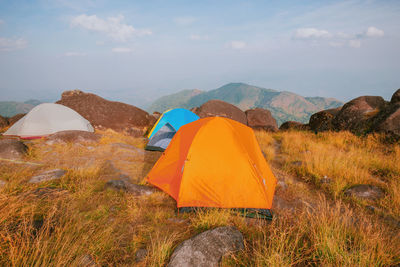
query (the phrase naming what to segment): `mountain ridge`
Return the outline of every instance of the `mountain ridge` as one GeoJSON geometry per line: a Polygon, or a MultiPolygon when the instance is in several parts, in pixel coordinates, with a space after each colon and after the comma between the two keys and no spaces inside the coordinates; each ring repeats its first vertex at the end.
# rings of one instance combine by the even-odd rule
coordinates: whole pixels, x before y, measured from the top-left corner
{"type": "Polygon", "coordinates": [[[248,109],[257,108],[262,108],[269,109],[279,125],[286,121],[292,120],[304,123],[308,122],[311,115],[317,112],[325,109],[336,108],[343,105],[344,103],[334,98],[314,97],[304,97],[288,91],[279,91],[272,89],[268,89],[243,83],[230,83],[209,91],[201,91],[197,89],[191,90],[187,89],[170,95],[164,96],[154,101],[147,110],[151,112],[157,111],[162,112],[168,109],[175,108],[185,108],[189,109],[200,106],[204,103],[212,99],[218,99],[235,105],[244,111],[248,109]]]}

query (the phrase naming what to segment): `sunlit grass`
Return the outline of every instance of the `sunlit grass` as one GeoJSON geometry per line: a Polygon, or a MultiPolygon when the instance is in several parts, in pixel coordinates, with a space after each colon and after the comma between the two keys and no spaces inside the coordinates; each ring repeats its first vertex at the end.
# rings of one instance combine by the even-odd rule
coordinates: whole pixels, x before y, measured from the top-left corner
{"type": "Polygon", "coordinates": [[[160,191],[149,196],[135,197],[126,192],[113,190],[104,186],[106,182],[103,178],[105,161],[110,160],[118,170],[128,174],[133,182],[140,182],[159,154],[141,154],[137,151],[112,145],[116,143],[124,143],[139,148],[143,140],[105,130],[100,143],[82,145],[68,144],[45,145],[45,140],[37,140],[30,144],[30,153],[24,160],[39,162],[44,165],[34,166],[0,162],[0,179],[8,183],[0,189],[0,266],[78,266],[86,257],[103,266],[165,266],[176,247],[184,240],[204,231],[220,226],[235,226],[243,233],[245,240],[245,250],[223,258],[222,266],[390,266],[400,263],[400,232],[390,228],[377,217],[361,210],[354,211],[341,201],[343,189],[355,183],[373,183],[385,189],[387,196],[373,204],[390,214],[398,214],[400,186],[399,177],[400,149],[398,145],[388,146],[381,143],[379,137],[360,138],[347,133],[334,133],[318,134],[290,132],[273,134],[260,131],[255,134],[262,149],[271,164],[277,155],[283,153],[283,165],[286,170],[319,186],[309,188],[306,183],[287,182],[287,189],[281,189],[280,194],[288,199],[310,202],[317,197],[311,208],[288,211],[277,211],[272,221],[268,221],[245,218],[228,209],[208,209],[193,213],[177,213],[175,200],[160,191]],[[31,176],[52,168],[63,168],[68,171],[61,179],[37,184],[27,184],[31,176]],[[136,262],[135,254],[139,249],[147,249],[147,254],[141,262],[136,262]],[[320,185],[320,179],[325,175],[334,181],[330,184],[320,185]],[[325,199],[318,191],[337,197],[325,199]],[[282,142],[282,152],[276,151],[278,142],[282,142]],[[293,161],[302,161],[302,166],[292,165],[293,161]]]}

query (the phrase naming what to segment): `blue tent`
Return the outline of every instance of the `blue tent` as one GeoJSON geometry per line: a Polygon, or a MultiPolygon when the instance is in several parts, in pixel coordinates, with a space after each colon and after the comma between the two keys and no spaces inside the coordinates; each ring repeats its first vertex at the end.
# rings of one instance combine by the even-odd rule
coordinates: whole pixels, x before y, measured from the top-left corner
{"type": "Polygon", "coordinates": [[[180,108],[176,108],[178,109],[172,109],[167,111],[162,114],[156,123],[153,127],[148,136],[148,138],[150,138],[167,123],[168,123],[176,130],[174,131],[178,131],[180,127],[184,125],[199,119],[199,116],[198,116],[194,113],[188,110],[180,108]]]}

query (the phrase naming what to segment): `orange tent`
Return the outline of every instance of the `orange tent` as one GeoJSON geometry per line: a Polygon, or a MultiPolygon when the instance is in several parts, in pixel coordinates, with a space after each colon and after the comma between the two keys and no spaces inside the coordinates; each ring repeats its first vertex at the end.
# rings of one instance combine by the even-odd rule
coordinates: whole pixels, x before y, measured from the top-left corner
{"type": "Polygon", "coordinates": [[[171,141],[168,147],[149,173],[146,180],[170,195],[177,201],[178,208],[189,207],[247,208],[262,209],[271,209],[276,184],[276,180],[261,152],[254,133],[252,129],[240,123],[230,119],[217,117],[211,117],[198,120],[181,127],[171,141]]]}

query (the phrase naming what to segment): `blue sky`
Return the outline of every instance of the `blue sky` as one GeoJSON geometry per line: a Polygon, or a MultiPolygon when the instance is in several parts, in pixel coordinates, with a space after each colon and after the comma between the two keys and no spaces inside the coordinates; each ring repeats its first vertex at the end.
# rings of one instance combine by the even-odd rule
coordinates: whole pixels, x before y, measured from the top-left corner
{"type": "Polygon", "coordinates": [[[141,106],[158,96],[186,89],[211,90],[230,82],[243,82],[267,88],[290,91],[306,96],[335,97],[345,101],[360,95],[380,95],[388,99],[395,90],[400,87],[400,1],[247,1],[243,0],[195,1],[152,0],[142,1],[77,1],[55,0],[25,1],[0,1],[0,100],[25,100],[31,98],[55,100],[59,98],[62,91],[76,88],[95,93],[107,98],[123,101],[141,106]]]}

